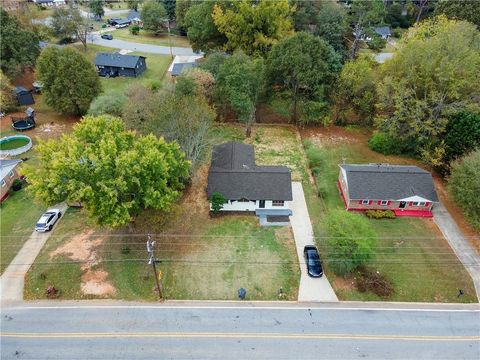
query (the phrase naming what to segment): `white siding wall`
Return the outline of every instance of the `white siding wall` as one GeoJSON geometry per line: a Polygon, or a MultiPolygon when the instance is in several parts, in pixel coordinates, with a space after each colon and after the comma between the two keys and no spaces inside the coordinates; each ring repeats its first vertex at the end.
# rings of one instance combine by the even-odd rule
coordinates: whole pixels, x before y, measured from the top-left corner
{"type": "MultiPolygon", "coordinates": [[[[260,209],[259,200],[255,201],[246,202],[232,201],[228,201],[228,203],[224,204],[222,211],[255,211],[256,209],[260,209]]],[[[271,200],[266,200],[264,209],[289,209],[289,201],[285,201],[283,206],[273,206],[271,200]]]]}

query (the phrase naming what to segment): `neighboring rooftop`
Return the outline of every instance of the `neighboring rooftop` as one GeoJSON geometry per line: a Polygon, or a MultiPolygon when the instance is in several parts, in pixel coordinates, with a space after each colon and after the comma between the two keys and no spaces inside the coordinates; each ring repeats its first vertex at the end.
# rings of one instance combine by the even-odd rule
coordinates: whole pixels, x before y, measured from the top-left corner
{"type": "Polygon", "coordinates": [[[378,34],[382,36],[391,36],[391,32],[389,27],[387,26],[383,26],[385,27],[378,27],[374,28],[374,31],[378,34]]]}
{"type": "Polygon", "coordinates": [[[436,192],[431,174],[429,172],[415,166],[409,166],[382,164],[357,165],[353,164],[339,164],[340,167],[345,170],[348,184],[348,190],[350,199],[369,199],[396,200],[405,199],[414,196],[418,196],[434,202],[438,202],[438,197],[436,192]]]}
{"type": "Polygon", "coordinates": [[[171,73],[172,76],[179,76],[184,70],[198,66],[197,63],[193,62],[189,63],[178,63],[173,66],[171,73]]]}
{"type": "Polygon", "coordinates": [[[228,142],[214,147],[212,153],[212,160],[208,178],[207,194],[209,198],[215,192],[219,192],[226,198],[230,200],[238,200],[242,199],[257,200],[281,200],[292,201],[291,177],[291,173],[287,166],[256,166],[255,159],[254,146],[237,142],[228,142]]]}
{"type": "Polygon", "coordinates": [[[1,159],[0,159],[0,180],[3,180],[9,173],[11,171],[20,163],[23,161],[19,160],[1,159]]]}
{"type": "Polygon", "coordinates": [[[146,58],[142,56],[126,55],[122,55],[118,53],[97,53],[94,63],[95,65],[100,66],[125,67],[123,68],[135,68],[140,58],[146,58]]]}

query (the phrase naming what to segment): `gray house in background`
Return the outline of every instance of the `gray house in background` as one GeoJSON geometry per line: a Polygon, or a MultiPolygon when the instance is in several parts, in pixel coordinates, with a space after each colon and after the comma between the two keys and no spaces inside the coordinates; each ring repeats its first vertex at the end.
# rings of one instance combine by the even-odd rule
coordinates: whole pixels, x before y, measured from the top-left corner
{"type": "Polygon", "coordinates": [[[136,77],[142,74],[146,69],[146,58],[142,56],[124,55],[117,53],[97,53],[96,57],[94,61],[97,71],[100,76],[109,77],[123,76],[132,77],[136,77]]]}
{"type": "Polygon", "coordinates": [[[378,27],[374,28],[374,32],[380,36],[381,38],[386,40],[391,36],[391,32],[389,27],[387,26],[383,26],[385,27],[378,27]]]}
{"type": "Polygon", "coordinates": [[[33,96],[31,91],[19,86],[14,89],[14,93],[18,103],[18,105],[22,106],[27,105],[31,105],[35,103],[33,96]]]}
{"type": "Polygon", "coordinates": [[[227,201],[223,206],[222,211],[255,213],[260,219],[261,225],[268,225],[272,224],[281,225],[288,222],[288,216],[292,215],[289,203],[293,200],[292,193],[291,172],[287,166],[260,166],[255,164],[255,153],[254,146],[238,142],[229,142],[214,146],[208,178],[207,195],[209,200],[214,193],[220,193],[227,201]]]}
{"type": "Polygon", "coordinates": [[[172,69],[171,76],[174,77],[181,75],[181,73],[187,69],[193,68],[198,66],[199,65],[195,62],[188,62],[186,63],[178,63],[174,64],[172,69]]]}

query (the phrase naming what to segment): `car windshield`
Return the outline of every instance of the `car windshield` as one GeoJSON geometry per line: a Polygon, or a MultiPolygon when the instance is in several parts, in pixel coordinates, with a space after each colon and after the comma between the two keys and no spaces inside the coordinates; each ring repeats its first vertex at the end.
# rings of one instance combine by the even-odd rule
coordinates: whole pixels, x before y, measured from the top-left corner
{"type": "Polygon", "coordinates": [[[38,227],[45,227],[46,223],[39,222],[35,225],[38,227]]]}

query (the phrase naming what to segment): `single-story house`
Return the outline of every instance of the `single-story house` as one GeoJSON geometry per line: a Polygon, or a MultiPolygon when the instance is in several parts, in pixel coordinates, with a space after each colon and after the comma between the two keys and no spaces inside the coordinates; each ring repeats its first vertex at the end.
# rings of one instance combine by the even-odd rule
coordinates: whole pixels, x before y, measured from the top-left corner
{"type": "Polygon", "coordinates": [[[30,105],[35,103],[33,96],[31,91],[26,89],[26,88],[19,86],[14,89],[14,93],[17,100],[18,104],[22,106],[25,105],[30,105]]]}
{"type": "Polygon", "coordinates": [[[128,20],[133,24],[139,25],[142,26],[143,24],[141,20],[141,16],[140,12],[133,10],[132,10],[128,13],[127,17],[127,21],[128,20]]]}
{"type": "Polygon", "coordinates": [[[172,69],[171,76],[174,77],[181,75],[181,73],[187,69],[193,68],[198,66],[199,65],[195,62],[191,62],[187,63],[180,63],[174,64],[173,68],[172,69]]]}
{"type": "Polygon", "coordinates": [[[142,74],[146,69],[146,57],[142,56],[124,55],[117,53],[97,53],[94,63],[98,73],[101,76],[111,77],[120,76],[136,77],[142,74]]]}
{"type": "Polygon", "coordinates": [[[217,145],[213,147],[211,166],[208,175],[207,195],[209,200],[214,193],[220,193],[227,201],[223,206],[222,211],[254,212],[260,218],[268,221],[268,217],[282,217],[288,221],[288,216],[292,215],[289,204],[292,200],[292,193],[291,172],[287,166],[256,166],[254,146],[234,141],[217,145]]]}
{"type": "Polygon", "coordinates": [[[338,186],[345,208],[350,211],[383,210],[393,210],[397,216],[431,217],[433,204],[439,202],[431,174],[426,171],[415,166],[409,166],[382,164],[339,164],[338,186]]]}
{"type": "Polygon", "coordinates": [[[382,27],[376,27],[374,28],[374,32],[380,36],[381,38],[386,40],[391,36],[391,32],[389,27],[388,26],[384,26],[382,27]]]}
{"type": "Polygon", "coordinates": [[[19,160],[0,159],[0,202],[5,200],[8,196],[8,192],[12,185],[14,180],[20,177],[16,169],[16,167],[23,161],[19,160]]]}
{"type": "Polygon", "coordinates": [[[110,25],[117,27],[126,27],[130,25],[132,21],[128,19],[118,18],[114,18],[109,20],[110,25]]]}

